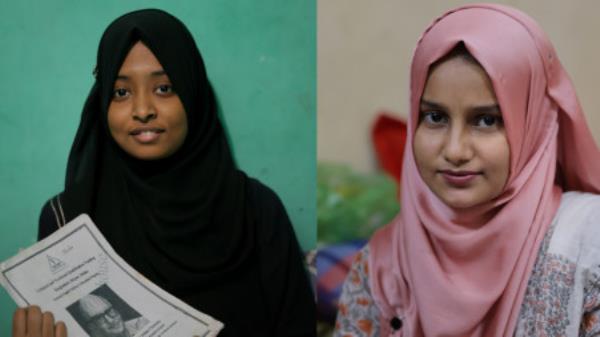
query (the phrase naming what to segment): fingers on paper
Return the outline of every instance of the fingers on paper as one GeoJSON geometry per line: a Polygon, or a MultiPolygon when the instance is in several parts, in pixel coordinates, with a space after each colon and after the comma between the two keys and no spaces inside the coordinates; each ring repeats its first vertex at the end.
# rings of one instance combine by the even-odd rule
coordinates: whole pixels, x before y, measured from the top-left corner
{"type": "Polygon", "coordinates": [[[42,312],[39,306],[33,305],[25,308],[18,308],[13,315],[13,320],[12,337],[65,337],[67,336],[65,323],[61,322],[57,322],[55,325],[53,313],[49,312],[42,312]]]}

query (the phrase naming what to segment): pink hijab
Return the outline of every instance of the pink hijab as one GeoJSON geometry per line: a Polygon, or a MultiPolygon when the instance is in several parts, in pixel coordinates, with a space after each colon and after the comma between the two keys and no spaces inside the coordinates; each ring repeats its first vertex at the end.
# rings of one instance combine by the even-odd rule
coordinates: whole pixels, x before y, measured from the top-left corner
{"type": "Polygon", "coordinates": [[[600,153],[587,126],[573,87],[550,42],[538,25],[528,16],[512,8],[489,4],[474,4],[449,11],[428,27],[419,41],[414,54],[411,72],[410,112],[407,142],[401,185],[401,212],[393,222],[376,233],[369,244],[371,250],[369,276],[373,297],[382,314],[382,336],[393,336],[389,321],[394,317],[403,319],[402,336],[513,336],[517,319],[528,281],[541,243],[557,210],[563,189],[600,193],[600,153]],[[444,56],[461,41],[487,72],[492,82],[502,112],[510,149],[510,172],[505,188],[497,198],[468,210],[459,211],[449,208],[434,195],[420,177],[414,158],[412,141],[418,121],[419,105],[430,65],[444,56]]]}

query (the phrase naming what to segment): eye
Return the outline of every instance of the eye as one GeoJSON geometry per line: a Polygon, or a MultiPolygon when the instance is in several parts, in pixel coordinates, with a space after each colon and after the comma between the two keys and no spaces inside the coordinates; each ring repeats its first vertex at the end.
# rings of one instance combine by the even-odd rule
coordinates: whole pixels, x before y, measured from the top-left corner
{"type": "Polygon", "coordinates": [[[478,116],[475,120],[475,125],[480,128],[485,128],[500,127],[503,125],[503,121],[501,116],[490,114],[485,114],[478,116]]]}
{"type": "Polygon", "coordinates": [[[109,309],[105,312],[105,315],[108,315],[110,317],[114,317],[120,314],[113,308],[111,308],[109,309]]]}
{"type": "Polygon", "coordinates": [[[420,115],[421,122],[423,122],[430,126],[440,126],[445,124],[448,122],[448,118],[446,114],[442,112],[438,111],[427,111],[425,112],[421,112],[420,115]]]}
{"type": "Polygon", "coordinates": [[[164,84],[156,87],[155,91],[157,94],[164,95],[168,95],[172,93],[174,93],[173,88],[171,84],[164,84]]]}
{"type": "Polygon", "coordinates": [[[128,96],[129,96],[129,92],[127,89],[123,88],[118,88],[113,91],[113,99],[117,100],[122,99],[123,99],[128,96]]]}

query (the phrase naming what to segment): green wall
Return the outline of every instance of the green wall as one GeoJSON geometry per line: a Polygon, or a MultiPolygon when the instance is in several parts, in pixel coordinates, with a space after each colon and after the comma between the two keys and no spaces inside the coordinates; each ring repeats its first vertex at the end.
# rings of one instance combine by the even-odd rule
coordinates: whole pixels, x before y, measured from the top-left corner
{"type": "MultiPolygon", "coordinates": [[[[3,1],[0,12],[0,136],[0,261],[35,242],[39,211],[44,202],[62,189],[68,152],[78,124],[82,107],[92,83],[92,75],[98,43],[102,32],[113,19],[128,11],[151,7],[165,9],[182,20],[192,32],[205,59],[207,70],[221,104],[238,163],[250,175],[256,177],[274,189],[283,200],[304,249],[314,248],[316,240],[316,210],[315,205],[316,159],[316,5],[314,0],[287,0],[284,5],[277,0],[175,1],[78,1],[74,0],[30,1],[3,1]]],[[[0,291],[0,335],[8,335],[14,304],[4,291],[0,291]]]]}

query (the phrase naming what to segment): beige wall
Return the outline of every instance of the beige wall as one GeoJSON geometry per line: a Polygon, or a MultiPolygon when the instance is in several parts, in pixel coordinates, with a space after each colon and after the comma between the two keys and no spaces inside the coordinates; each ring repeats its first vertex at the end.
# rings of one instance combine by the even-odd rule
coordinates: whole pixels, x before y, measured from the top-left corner
{"type": "MultiPolygon", "coordinates": [[[[410,58],[418,37],[431,21],[446,10],[467,2],[463,1],[345,0],[317,0],[318,6],[318,159],[323,160],[348,163],[362,171],[372,171],[375,166],[370,139],[370,127],[378,111],[386,110],[403,117],[407,111],[408,75],[410,58]]],[[[558,54],[574,83],[596,141],[600,143],[600,41],[600,21],[597,17],[600,10],[600,1],[516,0],[499,2],[511,5],[525,11],[539,22],[555,45],[558,54]]]]}

